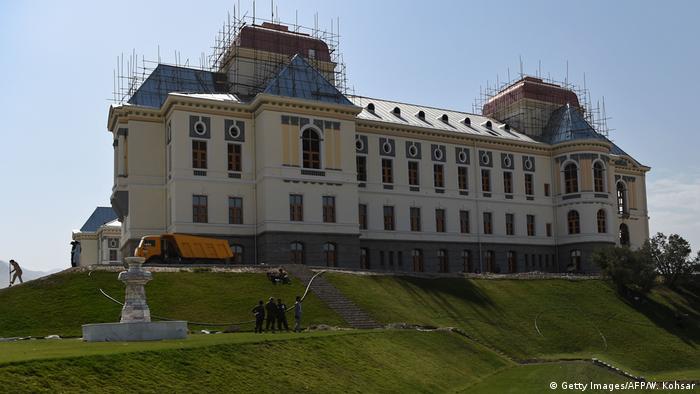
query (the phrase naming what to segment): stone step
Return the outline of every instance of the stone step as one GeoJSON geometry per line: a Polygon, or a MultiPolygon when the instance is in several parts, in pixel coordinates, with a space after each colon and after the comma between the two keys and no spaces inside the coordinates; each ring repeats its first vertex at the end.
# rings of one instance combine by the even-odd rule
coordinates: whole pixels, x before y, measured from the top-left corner
{"type": "MultiPolygon", "coordinates": [[[[339,314],[351,327],[361,329],[369,329],[382,327],[372,317],[350,300],[345,297],[337,288],[320,275],[314,279],[310,289],[313,293],[333,310],[339,314]]],[[[313,271],[306,266],[300,265],[286,265],[285,270],[306,285],[311,281],[315,274],[313,271]]]]}

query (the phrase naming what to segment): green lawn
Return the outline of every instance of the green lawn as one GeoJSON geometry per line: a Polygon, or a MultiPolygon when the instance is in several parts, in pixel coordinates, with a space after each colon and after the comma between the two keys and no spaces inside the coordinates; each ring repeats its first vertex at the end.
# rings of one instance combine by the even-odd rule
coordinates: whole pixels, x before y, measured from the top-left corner
{"type": "Polygon", "coordinates": [[[269,333],[257,334],[253,333],[215,334],[207,335],[201,334],[189,335],[186,339],[142,342],[83,342],[82,339],[75,338],[59,340],[26,340],[0,343],[0,366],[7,364],[30,361],[99,355],[106,356],[114,354],[149,351],[158,351],[170,349],[184,349],[211,346],[236,344],[257,343],[263,343],[274,341],[311,338],[335,335],[345,335],[361,333],[360,331],[314,331],[316,332],[292,333],[269,333]]]}
{"type": "MultiPolygon", "coordinates": [[[[94,271],[89,277],[87,273],[65,273],[52,276],[47,279],[28,282],[21,286],[0,290],[0,337],[23,336],[44,336],[54,334],[65,336],[81,336],[81,324],[119,321],[121,307],[99,294],[99,287],[120,301],[124,298],[124,285],[118,281],[116,273],[94,271]]],[[[152,315],[191,321],[220,323],[248,321],[252,318],[250,311],[258,300],[270,297],[280,297],[291,306],[296,295],[303,295],[304,287],[295,279],[291,285],[272,285],[264,274],[246,273],[154,273],[154,280],[146,286],[148,301],[152,315]]],[[[323,323],[333,325],[344,325],[343,319],[310,293],[304,304],[304,325],[323,323]]],[[[244,330],[252,330],[253,323],[240,326],[244,330]]],[[[290,314],[288,320],[294,320],[290,314]]]]}
{"type": "Polygon", "coordinates": [[[585,358],[596,357],[608,361],[633,373],[651,378],[700,379],[700,303],[695,292],[680,294],[664,289],[656,290],[648,301],[627,303],[606,282],[598,280],[575,281],[557,280],[472,280],[457,278],[428,279],[411,277],[377,276],[362,276],[332,273],[326,277],[349,297],[383,323],[404,322],[441,326],[453,326],[462,328],[470,335],[517,359],[549,359],[579,357],[585,358]],[[678,311],[688,315],[681,328],[677,325],[674,316],[678,311]]]}
{"type": "MultiPolygon", "coordinates": [[[[27,361],[0,365],[0,385],[4,392],[79,392],[84,391],[110,393],[135,392],[196,392],[277,393],[281,392],[344,393],[430,393],[462,390],[501,369],[509,367],[511,363],[492,352],[457,335],[445,332],[389,331],[350,332],[311,336],[300,335],[293,339],[246,343],[252,334],[223,334],[206,337],[206,341],[222,341],[208,346],[181,346],[174,341],[156,344],[164,347],[157,350],[121,353],[117,350],[120,344],[109,344],[104,355],[87,355],[80,357],[27,361]]],[[[69,342],[79,352],[88,344],[69,342]]],[[[55,346],[47,341],[37,341],[36,346],[55,346]]]]}
{"type": "MultiPolygon", "coordinates": [[[[530,394],[551,393],[582,392],[570,388],[572,384],[587,384],[585,393],[610,393],[610,384],[623,384],[628,381],[621,376],[601,367],[596,366],[589,362],[555,362],[557,363],[518,365],[502,370],[467,388],[463,393],[476,394],[498,393],[503,394],[530,394]],[[591,383],[600,384],[606,384],[609,386],[600,386],[595,389],[591,388],[591,383]],[[555,390],[550,387],[551,383],[557,384],[555,390]]],[[[668,393],[672,391],[664,390],[642,390],[638,388],[630,391],[636,393],[644,392],[649,393],[668,393]]]]}

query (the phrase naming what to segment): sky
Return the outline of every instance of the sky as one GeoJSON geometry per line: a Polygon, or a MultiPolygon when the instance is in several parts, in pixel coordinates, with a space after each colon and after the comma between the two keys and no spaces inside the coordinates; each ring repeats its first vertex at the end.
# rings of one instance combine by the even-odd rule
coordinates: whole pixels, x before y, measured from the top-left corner
{"type": "MultiPolygon", "coordinates": [[[[612,139],[640,162],[653,168],[646,179],[651,232],[678,233],[690,241],[696,251],[700,245],[700,164],[697,151],[700,141],[700,128],[694,120],[698,109],[700,57],[700,24],[695,20],[700,13],[700,1],[436,1],[427,2],[387,1],[286,0],[274,3],[279,19],[313,27],[316,14],[321,28],[327,28],[339,17],[342,50],[351,86],[357,94],[470,112],[482,86],[517,75],[521,58],[525,74],[535,74],[540,64],[543,75],[559,80],[567,80],[582,85],[584,72],[594,101],[604,97],[612,139]]],[[[13,258],[34,271],[69,267],[71,231],[83,225],[96,206],[109,206],[113,166],[112,139],[106,127],[117,55],[135,52],[148,58],[174,62],[174,53],[196,65],[203,51],[208,55],[216,33],[236,1],[122,1],[115,3],[96,1],[4,1],[0,1],[0,136],[0,260],[13,258]]],[[[270,19],[270,1],[257,1],[256,15],[270,19]]],[[[241,1],[242,10],[252,13],[252,1],[241,1]]]]}

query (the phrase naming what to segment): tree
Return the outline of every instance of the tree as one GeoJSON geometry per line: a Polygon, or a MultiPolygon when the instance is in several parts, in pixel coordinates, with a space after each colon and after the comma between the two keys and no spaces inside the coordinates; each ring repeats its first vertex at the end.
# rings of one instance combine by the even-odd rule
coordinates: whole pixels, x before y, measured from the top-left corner
{"type": "Polygon", "coordinates": [[[609,247],[602,249],[596,250],[592,257],[593,262],[599,266],[604,274],[610,278],[617,287],[619,292],[626,293],[629,291],[644,293],[649,292],[653,286],[657,275],[652,261],[640,251],[634,251],[626,247],[609,247]]]}
{"type": "Polygon", "coordinates": [[[690,258],[691,250],[690,244],[683,238],[675,233],[667,237],[662,233],[658,233],[653,237],[646,241],[641,251],[650,258],[655,265],[656,269],[663,277],[666,284],[670,287],[675,287],[678,283],[689,279],[695,268],[700,262],[700,253],[692,259],[690,258]]]}

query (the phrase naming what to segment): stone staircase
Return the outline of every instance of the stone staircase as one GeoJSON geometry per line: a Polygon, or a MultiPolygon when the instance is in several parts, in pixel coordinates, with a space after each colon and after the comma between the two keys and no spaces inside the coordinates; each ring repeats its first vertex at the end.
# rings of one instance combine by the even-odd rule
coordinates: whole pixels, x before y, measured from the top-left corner
{"type": "MultiPolygon", "coordinates": [[[[379,328],[383,327],[367,314],[367,313],[346,297],[334,286],[323,277],[323,275],[319,275],[313,281],[311,285],[310,290],[333,310],[339,314],[352,328],[361,329],[367,329],[379,328]]],[[[286,271],[301,281],[306,286],[315,274],[305,265],[296,264],[285,266],[286,271]]]]}

